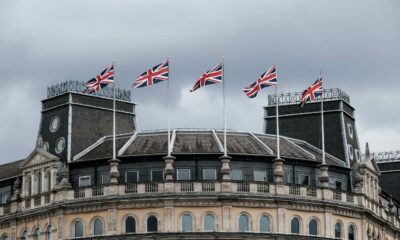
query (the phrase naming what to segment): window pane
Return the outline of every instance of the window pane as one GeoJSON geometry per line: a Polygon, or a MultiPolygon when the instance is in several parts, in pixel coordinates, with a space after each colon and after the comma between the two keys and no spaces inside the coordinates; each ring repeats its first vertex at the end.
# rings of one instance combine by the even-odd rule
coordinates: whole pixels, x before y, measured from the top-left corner
{"type": "Polygon", "coordinates": [[[150,216],[147,220],[147,232],[157,232],[158,230],[158,221],[156,217],[152,216],[150,216]]]}
{"type": "Polygon", "coordinates": [[[284,182],[287,183],[292,183],[292,172],[290,171],[284,171],[284,182]]]}
{"type": "Polygon", "coordinates": [[[190,180],[190,170],[188,169],[177,169],[177,180],[185,180],[183,181],[187,180],[186,181],[190,180]]]}
{"type": "Polygon", "coordinates": [[[216,173],[216,169],[203,169],[203,180],[217,180],[216,173]]]}
{"type": "Polygon", "coordinates": [[[239,219],[239,232],[245,232],[249,231],[249,221],[247,216],[243,214],[242,214],[239,219]]]}
{"type": "Polygon", "coordinates": [[[151,174],[152,181],[163,181],[163,171],[161,170],[153,170],[152,169],[151,174]]]}
{"type": "Polygon", "coordinates": [[[300,234],[300,223],[298,218],[294,218],[293,220],[292,218],[291,225],[291,233],[294,234],[300,234]]]}
{"type": "Polygon", "coordinates": [[[36,228],[34,234],[34,240],[40,240],[40,229],[38,228],[36,228]]]}
{"type": "Polygon", "coordinates": [[[254,181],[267,181],[267,178],[266,171],[258,170],[254,170],[254,181]]]}
{"type": "Polygon", "coordinates": [[[242,174],[241,170],[237,169],[232,169],[231,172],[231,180],[242,180],[242,174]]]}
{"type": "Polygon", "coordinates": [[[81,187],[90,186],[91,182],[90,184],[90,177],[88,176],[82,176],[84,177],[80,177],[79,180],[79,186],[81,187]]]}
{"type": "Polygon", "coordinates": [[[37,192],[39,195],[42,191],[42,174],[40,173],[38,174],[38,178],[37,185],[38,183],[37,188],[37,192]]]}
{"type": "Polygon", "coordinates": [[[264,216],[261,217],[260,222],[260,232],[270,232],[270,228],[269,217],[264,215],[264,216]]]}
{"type": "Polygon", "coordinates": [[[80,221],[76,221],[75,226],[75,237],[83,237],[84,234],[83,229],[83,223],[80,221]]]}
{"type": "Polygon", "coordinates": [[[46,233],[47,237],[47,239],[45,240],[52,240],[53,238],[52,228],[50,225],[47,229],[46,233]]]}
{"type": "Polygon", "coordinates": [[[355,240],[355,229],[353,225],[350,225],[348,231],[348,239],[351,240],[355,240]]]}
{"type": "Polygon", "coordinates": [[[126,220],[125,226],[126,228],[126,233],[135,233],[136,231],[136,226],[135,219],[132,217],[128,217],[126,220]]]}
{"type": "Polygon", "coordinates": [[[211,214],[207,214],[204,219],[204,231],[215,231],[215,217],[211,214]]]}
{"type": "Polygon", "coordinates": [[[185,232],[192,232],[192,225],[193,227],[192,220],[192,216],[188,214],[184,214],[182,217],[182,231],[185,232]]]}
{"type": "Polygon", "coordinates": [[[313,219],[309,222],[309,235],[318,235],[318,224],[317,220],[313,219]]]}
{"type": "Polygon", "coordinates": [[[342,236],[342,227],[340,223],[339,222],[335,224],[335,238],[341,238],[342,236]]]}
{"type": "Polygon", "coordinates": [[[109,173],[102,173],[101,180],[103,182],[101,182],[103,185],[111,183],[110,182],[110,177],[109,173]]]}
{"type": "Polygon", "coordinates": [[[51,173],[48,173],[47,176],[47,180],[48,186],[47,187],[47,191],[50,192],[52,184],[51,179],[51,173]]]}
{"type": "Polygon", "coordinates": [[[130,171],[126,173],[126,182],[129,183],[137,183],[138,181],[138,171],[130,171]]]}
{"type": "Polygon", "coordinates": [[[29,231],[25,230],[22,235],[22,240],[28,240],[28,232],[29,231]]]}
{"type": "Polygon", "coordinates": [[[102,220],[98,218],[98,220],[97,218],[94,222],[94,235],[103,235],[103,222],[102,220]]]}
{"type": "Polygon", "coordinates": [[[338,181],[335,182],[336,188],[338,190],[342,190],[342,186],[343,186],[342,182],[338,181]]]}
{"type": "Polygon", "coordinates": [[[299,184],[305,185],[309,185],[310,181],[309,180],[309,176],[307,175],[299,175],[299,184]]]}

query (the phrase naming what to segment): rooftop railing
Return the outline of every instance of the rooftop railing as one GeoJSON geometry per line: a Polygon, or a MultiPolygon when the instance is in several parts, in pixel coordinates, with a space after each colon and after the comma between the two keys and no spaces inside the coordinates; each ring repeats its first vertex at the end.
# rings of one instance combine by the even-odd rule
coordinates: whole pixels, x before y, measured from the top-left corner
{"type": "MultiPolygon", "coordinates": [[[[86,90],[86,86],[84,82],[70,80],[64,82],[52,85],[47,88],[47,98],[49,98],[61,95],[70,92],[75,93],[79,93],[84,94],[85,90],[86,90]]],[[[131,102],[131,92],[132,91],[123,89],[117,88],[116,87],[115,94],[115,98],[118,100],[127,101],[131,102]]],[[[90,94],[93,95],[108,98],[113,99],[113,90],[112,86],[110,86],[90,94]]]]}
{"type": "MultiPolygon", "coordinates": [[[[400,151],[384,151],[386,152],[381,152],[371,153],[375,160],[379,162],[385,162],[400,161],[400,151]]],[[[363,154],[363,158],[365,155],[366,154],[363,154]]]]}
{"type": "MultiPolygon", "coordinates": [[[[268,106],[275,105],[278,98],[279,104],[299,104],[302,93],[303,92],[294,92],[292,93],[285,93],[268,95],[268,106]]],[[[350,103],[350,99],[349,95],[345,93],[345,92],[338,88],[334,88],[332,89],[324,89],[323,92],[323,96],[324,100],[342,100],[348,103],[350,103]]],[[[320,101],[320,97],[316,99],[316,101],[320,101]]]]}

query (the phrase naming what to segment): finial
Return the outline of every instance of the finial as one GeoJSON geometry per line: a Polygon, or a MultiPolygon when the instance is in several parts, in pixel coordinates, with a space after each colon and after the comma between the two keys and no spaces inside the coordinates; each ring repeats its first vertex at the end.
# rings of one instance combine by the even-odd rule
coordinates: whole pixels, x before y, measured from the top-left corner
{"type": "Polygon", "coordinates": [[[365,156],[367,157],[371,156],[370,155],[369,145],[367,141],[366,143],[365,152],[365,156]]]}

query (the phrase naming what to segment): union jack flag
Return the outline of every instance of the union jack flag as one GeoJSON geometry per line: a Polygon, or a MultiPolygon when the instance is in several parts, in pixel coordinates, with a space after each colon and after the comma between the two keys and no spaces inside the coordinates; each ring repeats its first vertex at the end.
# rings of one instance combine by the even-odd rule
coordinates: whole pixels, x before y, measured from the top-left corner
{"type": "Polygon", "coordinates": [[[223,71],[223,64],[221,63],[212,69],[203,74],[202,75],[200,78],[196,80],[195,84],[191,90],[189,91],[192,92],[204,86],[218,83],[222,83],[223,71]]]}
{"type": "Polygon", "coordinates": [[[320,76],[314,83],[314,84],[309,87],[303,92],[301,97],[300,100],[300,107],[303,107],[306,102],[309,101],[313,101],[318,97],[322,95],[323,88],[322,87],[322,76],[320,76]]]}
{"type": "Polygon", "coordinates": [[[152,85],[161,82],[170,80],[169,79],[169,63],[167,59],[166,61],[154,67],[149,69],[145,72],[140,75],[135,81],[132,87],[134,88],[138,88],[152,85]]]}
{"type": "Polygon", "coordinates": [[[255,82],[248,87],[245,87],[243,90],[245,93],[249,98],[253,98],[257,96],[258,91],[259,91],[263,88],[278,84],[277,81],[277,75],[275,65],[265,72],[258,78],[256,82],[255,82]]]}
{"type": "Polygon", "coordinates": [[[109,84],[114,82],[113,77],[114,79],[114,68],[113,64],[111,65],[94,78],[91,79],[85,84],[86,88],[84,92],[85,93],[90,94],[94,92],[98,92],[109,84]]]}

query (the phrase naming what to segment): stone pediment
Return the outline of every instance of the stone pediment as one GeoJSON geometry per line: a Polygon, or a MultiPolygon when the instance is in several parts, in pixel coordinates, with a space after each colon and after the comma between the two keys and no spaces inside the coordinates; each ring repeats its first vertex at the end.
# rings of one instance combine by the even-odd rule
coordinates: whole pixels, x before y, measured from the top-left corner
{"type": "Polygon", "coordinates": [[[362,160],[361,165],[361,166],[366,168],[373,173],[374,173],[379,176],[380,175],[380,171],[375,160],[372,156],[367,156],[362,160]]]}
{"type": "Polygon", "coordinates": [[[42,164],[48,163],[54,161],[58,161],[59,159],[58,157],[39,148],[36,148],[26,159],[21,165],[20,167],[22,168],[26,168],[42,164]]]}

